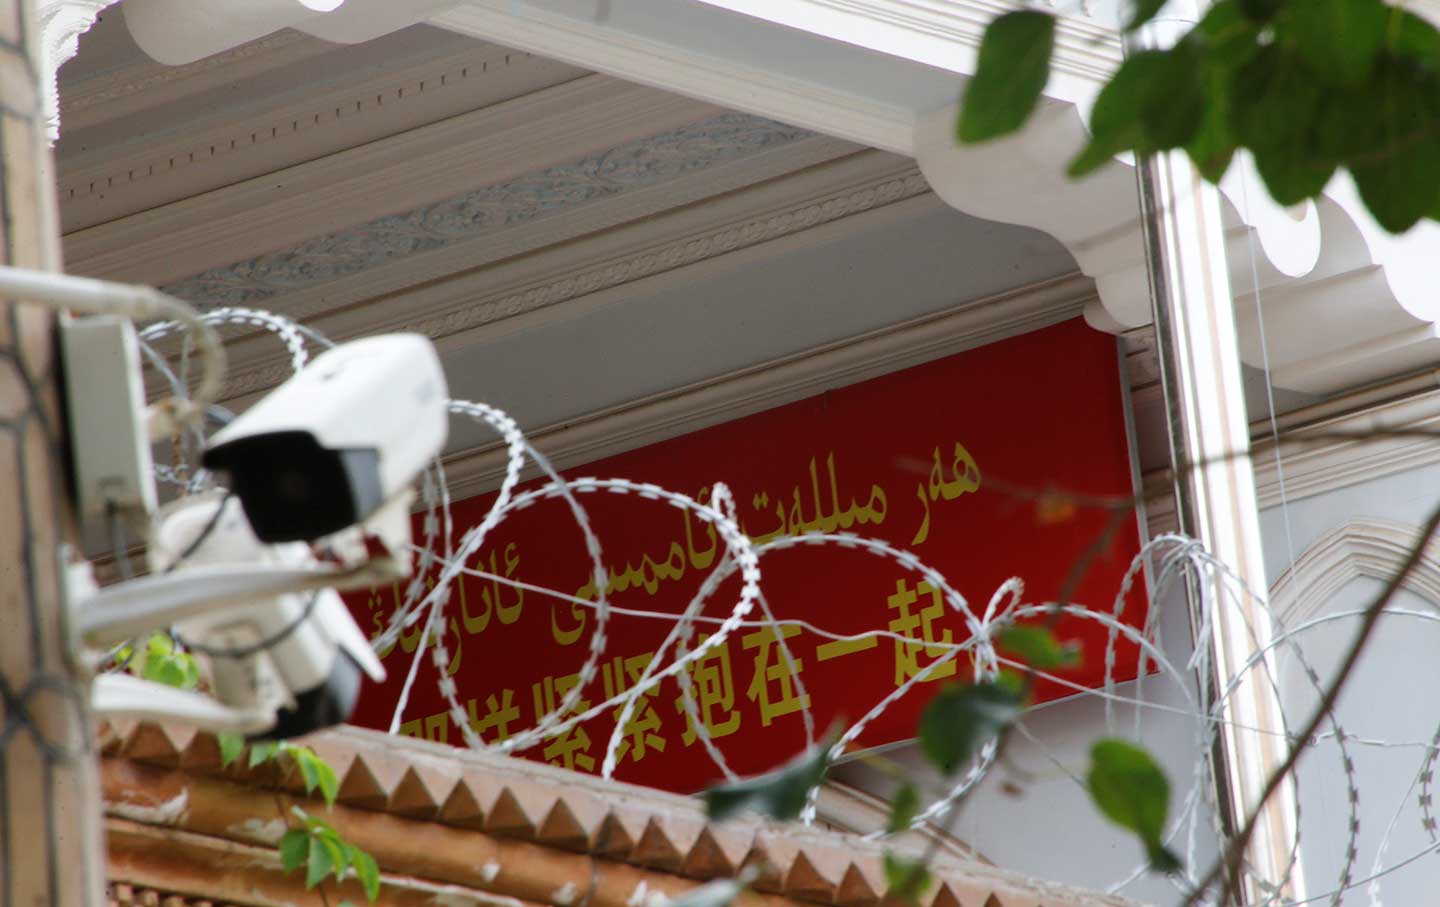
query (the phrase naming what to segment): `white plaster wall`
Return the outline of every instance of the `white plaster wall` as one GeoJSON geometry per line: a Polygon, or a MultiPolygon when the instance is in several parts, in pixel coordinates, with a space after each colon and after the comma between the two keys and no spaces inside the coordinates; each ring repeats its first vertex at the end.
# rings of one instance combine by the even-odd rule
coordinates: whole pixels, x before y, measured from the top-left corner
{"type": "MultiPolygon", "coordinates": [[[[1134,708],[1117,703],[1108,727],[1102,701],[1086,696],[1055,702],[1033,713],[1010,745],[1007,765],[998,766],[965,806],[954,827],[954,833],[996,864],[1050,880],[1097,890],[1109,890],[1133,876],[1117,893],[1155,907],[1180,904],[1184,896],[1169,880],[1138,870],[1144,855],[1134,837],[1108,824],[1092,805],[1083,784],[1092,743],[1105,735],[1135,739],[1136,719],[1134,708]]],[[[1196,761],[1198,723],[1187,716],[1189,691],[1155,676],[1145,679],[1144,699],[1160,707],[1143,709],[1138,740],[1161,762],[1172,782],[1172,816],[1190,797],[1198,797],[1199,825],[1193,841],[1184,836],[1171,841],[1172,848],[1194,865],[1205,866],[1214,857],[1212,822],[1204,786],[1197,789],[1193,773],[1196,761]]],[[[1173,595],[1161,603],[1161,635],[1167,655],[1182,671],[1189,654],[1189,622],[1183,598],[1173,595]]],[[[840,779],[879,793],[888,793],[892,782],[856,763],[840,768],[840,779]]],[[[914,748],[901,748],[886,754],[902,763],[916,778],[932,778],[914,748]]],[[[1136,698],[1135,683],[1125,683],[1115,689],[1120,698],[1136,698]]]]}
{"type": "MultiPolygon", "coordinates": [[[[1440,657],[1440,622],[1398,616],[1384,618],[1337,709],[1344,732],[1363,738],[1349,744],[1358,794],[1357,861],[1342,903],[1406,905],[1431,904],[1440,881],[1440,855],[1435,855],[1432,835],[1422,825],[1419,776],[1428,746],[1440,721],[1440,657]],[[1371,885],[1358,884],[1377,869],[1413,860],[1371,885]]],[[[1430,467],[1346,487],[1266,510],[1261,517],[1269,578],[1273,582],[1293,560],[1324,535],[1357,518],[1380,518],[1419,527],[1440,500],[1440,468],[1430,467]]],[[[1336,742],[1328,738],[1302,759],[1298,777],[1307,883],[1312,897],[1333,890],[1339,883],[1350,838],[1350,812],[1344,759],[1336,742]]],[[[1356,618],[1338,616],[1365,607],[1383,589],[1380,580],[1358,577],[1325,602],[1312,602],[1312,613],[1287,615],[1302,650],[1322,679],[1329,681],[1357,628],[1356,618]],[[1330,616],[1331,620],[1306,627],[1307,621],[1330,616]]],[[[1292,654],[1279,659],[1286,710],[1298,725],[1313,708],[1318,698],[1292,654]]],[[[1404,592],[1394,606],[1440,617],[1439,603],[1404,592]]],[[[1302,572],[1296,577],[1301,587],[1320,579],[1302,572]]]]}
{"type": "MultiPolygon", "coordinates": [[[[1347,744],[1357,792],[1356,860],[1341,904],[1421,905],[1431,903],[1440,887],[1440,855],[1423,823],[1420,776],[1426,752],[1440,722],[1440,603],[1406,592],[1394,604],[1433,618],[1385,617],[1338,708],[1345,733],[1361,738],[1347,744]],[[1400,865],[1372,886],[1364,882],[1378,868],[1400,865]]],[[[1074,699],[1048,706],[1027,721],[1027,728],[1043,745],[1019,736],[1011,747],[1012,769],[999,768],[967,805],[954,831],[997,864],[1046,878],[1093,888],[1108,888],[1139,861],[1138,845],[1100,819],[1080,783],[1094,738],[1133,730],[1133,710],[1117,706],[1114,725],[1107,727],[1102,705],[1095,699],[1074,699]]],[[[1260,515],[1269,581],[1273,583],[1293,560],[1326,534],[1360,517],[1420,526],[1440,498],[1440,467],[1429,467],[1333,490],[1266,510],[1260,515]]],[[[1308,892],[1331,904],[1351,841],[1351,814],[1345,757],[1334,739],[1323,739],[1299,764],[1302,843],[1308,892]]],[[[1383,588],[1380,580],[1359,577],[1304,615],[1291,614],[1297,643],[1322,679],[1331,677],[1358,625],[1344,613],[1363,608],[1383,588]]],[[[1197,722],[1185,716],[1147,708],[1140,738],[1171,774],[1174,809],[1196,790],[1197,722]]],[[[1292,726],[1302,724],[1318,698],[1293,653],[1278,658],[1284,704],[1292,726]]],[[[1182,601],[1175,597],[1160,604],[1166,652],[1181,666],[1188,656],[1189,626],[1182,601]]],[[[1166,881],[1145,874],[1119,891],[1143,903],[1174,906],[1184,898],[1166,881]]],[[[1204,866],[1214,853],[1208,810],[1202,802],[1202,820],[1189,862],[1204,866]]],[[[840,777],[881,793],[891,783],[861,765],[843,766],[840,777]]],[[[1145,697],[1161,706],[1185,707],[1184,692],[1151,679],[1145,697]]],[[[889,754],[923,778],[923,761],[913,750],[901,749],[889,754]]],[[[1172,841],[1177,852],[1186,853],[1188,840],[1172,841]]],[[[1321,578],[1300,573],[1301,586],[1321,578]]],[[[1118,688],[1121,695],[1130,695],[1134,684],[1118,688]]]]}

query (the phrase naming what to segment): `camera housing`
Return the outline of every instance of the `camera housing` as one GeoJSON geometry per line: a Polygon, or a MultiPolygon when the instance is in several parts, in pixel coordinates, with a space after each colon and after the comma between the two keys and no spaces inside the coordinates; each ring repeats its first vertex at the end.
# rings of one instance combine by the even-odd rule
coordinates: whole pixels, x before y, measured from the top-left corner
{"type": "Polygon", "coordinates": [[[431,341],[422,335],[399,333],[359,339],[326,351],[212,437],[201,460],[207,469],[227,472],[257,538],[266,544],[310,540],[332,534],[363,520],[410,483],[444,445],[448,434],[447,387],[439,359],[431,341]]]}
{"type": "MultiPolygon", "coordinates": [[[[209,661],[212,693],[222,704],[243,712],[271,712],[275,717],[272,727],[249,735],[252,739],[289,738],[347,720],[358,697],[363,675],[382,683],[386,672],[334,589],[323,588],[258,597],[178,622],[173,629],[188,650],[209,661]]],[[[272,568],[302,568],[316,564],[307,544],[297,543],[265,546],[256,538],[237,501],[228,497],[182,501],[162,522],[151,547],[152,568],[159,572],[186,551],[185,563],[193,568],[238,563],[252,564],[257,572],[272,568]]]]}

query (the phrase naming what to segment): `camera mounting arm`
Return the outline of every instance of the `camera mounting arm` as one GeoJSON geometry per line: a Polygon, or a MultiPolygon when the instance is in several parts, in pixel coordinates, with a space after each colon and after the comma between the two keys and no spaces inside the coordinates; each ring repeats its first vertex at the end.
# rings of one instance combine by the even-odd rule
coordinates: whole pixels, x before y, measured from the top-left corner
{"type": "Polygon", "coordinates": [[[142,577],[97,590],[72,598],[70,623],[80,643],[93,648],[107,648],[186,619],[209,614],[228,605],[240,606],[258,597],[326,588],[347,589],[376,585],[394,579],[398,573],[388,559],[381,558],[350,569],[323,565],[285,566],[248,563],[189,567],[170,573],[142,577]]]}
{"type": "Polygon", "coordinates": [[[224,704],[209,696],[141,679],[125,673],[112,673],[95,677],[91,692],[91,708],[95,713],[108,717],[125,717],[143,720],[178,721],[216,732],[229,732],[249,735],[261,733],[272,728],[276,720],[274,704],[265,702],[249,708],[239,708],[224,704]]]}

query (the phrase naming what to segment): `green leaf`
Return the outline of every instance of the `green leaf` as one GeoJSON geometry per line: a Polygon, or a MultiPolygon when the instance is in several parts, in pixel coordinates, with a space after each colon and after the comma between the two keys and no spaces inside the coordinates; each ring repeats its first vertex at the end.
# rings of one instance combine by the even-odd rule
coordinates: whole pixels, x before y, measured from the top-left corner
{"type": "Polygon", "coordinates": [[[142,677],[146,680],[177,688],[184,688],[186,680],[186,673],[173,656],[151,652],[146,658],[142,672],[142,677]]]}
{"type": "Polygon", "coordinates": [[[1327,100],[1322,87],[1294,55],[1273,44],[1263,48],[1233,76],[1231,94],[1233,109],[1231,120],[1237,142],[1253,151],[1258,169],[1273,199],[1283,205],[1292,205],[1318,194],[1334,173],[1338,160],[1321,136],[1322,109],[1327,100]]]}
{"type": "Polygon", "coordinates": [[[227,767],[240,757],[245,747],[245,741],[242,735],[226,732],[221,732],[216,735],[217,742],[222,758],[222,767],[227,767]]]}
{"type": "Polygon", "coordinates": [[[1150,149],[1167,150],[1185,145],[1195,133],[1205,112],[1206,95],[1201,76],[1201,59],[1194,44],[1182,42],[1162,54],[1159,63],[1152,72],[1142,98],[1140,113],[1141,124],[1150,149]]]}
{"type": "Polygon", "coordinates": [[[353,848],[341,838],[332,828],[325,833],[321,833],[314,836],[330,856],[333,874],[337,882],[343,879],[345,873],[350,865],[350,856],[353,848]]]}
{"type": "Polygon", "coordinates": [[[1426,63],[1433,67],[1440,64],[1440,32],[1427,20],[1403,8],[1392,5],[1389,9],[1390,20],[1386,30],[1387,46],[1396,54],[1411,58],[1415,62],[1426,63]]]}
{"type": "Polygon", "coordinates": [[[307,794],[312,793],[319,783],[318,772],[314,755],[306,748],[297,748],[291,751],[300,770],[307,794]]]}
{"type": "Polygon", "coordinates": [[[359,881],[364,889],[368,901],[373,904],[378,898],[380,883],[380,876],[378,866],[372,855],[359,848],[349,844],[348,851],[349,859],[359,881]]]}
{"type": "MultiPolygon", "coordinates": [[[[1239,0],[1239,7],[1246,17],[1258,23],[1269,22],[1288,0],[1239,0]]],[[[1300,3],[1306,0],[1299,0],[1300,3]]]]}
{"type": "Polygon", "coordinates": [[[1285,14],[1279,19],[1280,38],[1292,40],[1300,58],[1314,75],[1325,81],[1354,84],[1364,81],[1374,69],[1385,38],[1389,16],[1383,0],[1300,0],[1286,4],[1285,14]]]}
{"type": "Polygon", "coordinates": [[[1138,836],[1152,864],[1163,871],[1174,871],[1180,863],[1162,844],[1167,817],[1170,791],[1168,779],[1153,758],[1143,749],[1120,739],[1103,739],[1094,744],[1091,751],[1091,766],[1087,778],[1087,787],[1096,806],[1108,819],[1138,836]]]}
{"type": "Polygon", "coordinates": [[[285,833],[280,842],[278,847],[283,869],[287,872],[292,871],[305,863],[310,843],[310,837],[306,829],[292,828],[285,833]]]}
{"type": "Polygon", "coordinates": [[[172,639],[165,633],[156,632],[151,634],[147,641],[147,654],[164,655],[169,655],[173,653],[174,649],[174,644],[172,639]]]}
{"type": "Polygon", "coordinates": [[[1183,869],[1183,863],[1174,852],[1163,846],[1147,847],[1147,857],[1153,870],[1165,874],[1177,873],[1183,869]]]}
{"type": "Polygon", "coordinates": [[[887,883],[887,897],[899,899],[913,905],[918,903],[920,895],[930,886],[931,876],[926,860],[901,856],[887,851],[884,856],[884,867],[887,883]]]}
{"type": "Polygon", "coordinates": [[[275,757],[279,750],[279,744],[275,742],[259,742],[251,745],[248,761],[248,767],[253,768],[275,757]]]}
{"type": "Polygon", "coordinates": [[[1146,144],[1141,118],[1141,113],[1150,88],[1157,81],[1157,73],[1165,67],[1164,55],[1156,51],[1140,51],[1128,57],[1100,92],[1092,109],[1089,123],[1091,138],[1085,149],[1069,164],[1068,173],[1073,179],[1083,176],[1109,163],[1116,154],[1132,149],[1144,154],[1151,150],[1146,144]]]}
{"type": "Polygon", "coordinates": [[[957,130],[960,143],[972,143],[997,138],[1018,130],[1025,122],[1037,104],[1048,79],[1056,21],[1051,14],[1022,9],[995,18],[987,28],[981,43],[976,70],[965,89],[957,130]]]}
{"type": "Polygon", "coordinates": [[[1080,659],[1079,647],[1071,643],[1061,644],[1049,629],[1039,626],[1015,625],[1003,630],[998,637],[1000,647],[1016,655],[1030,666],[1040,670],[1078,665],[1080,659]]]}
{"type": "Polygon", "coordinates": [[[913,820],[918,813],[920,804],[918,791],[913,784],[905,783],[897,792],[891,804],[891,811],[888,819],[886,832],[892,834],[900,832],[909,828],[913,820]]]}
{"type": "Polygon", "coordinates": [[[1125,26],[1125,32],[1134,32],[1154,18],[1168,0],[1131,0],[1132,14],[1125,26]]]}
{"type": "Polygon", "coordinates": [[[1351,160],[1350,167],[1362,200],[1381,226],[1392,233],[1402,233],[1433,209],[1440,198],[1440,114],[1437,110],[1436,92],[1440,92],[1440,80],[1428,72],[1410,64],[1397,62],[1382,68],[1375,108],[1379,121],[1379,147],[1351,160]]]}
{"type": "Polygon", "coordinates": [[[199,685],[200,677],[199,667],[194,657],[188,654],[179,655],[180,662],[184,670],[184,681],[183,688],[188,689],[194,689],[199,685]]]}
{"type": "Polygon", "coordinates": [[[919,730],[922,749],[932,764],[944,774],[951,775],[968,762],[980,748],[1014,720],[1023,708],[1022,694],[1010,684],[997,682],[963,686],[951,685],[944,688],[929,702],[922,713],[919,730]]]}
{"type": "Polygon", "coordinates": [[[333,768],[329,763],[319,757],[314,757],[318,786],[328,807],[333,807],[338,793],[338,778],[333,768]]]}
{"type": "Polygon", "coordinates": [[[818,744],[775,771],[707,789],[703,794],[708,818],[718,821],[748,809],[776,819],[785,820],[796,818],[804,807],[809,790],[821,782],[829,765],[832,740],[818,744]]]}
{"type": "Polygon", "coordinates": [[[1263,27],[1245,16],[1236,0],[1222,0],[1210,8],[1197,26],[1183,40],[1198,45],[1207,65],[1224,69],[1239,67],[1253,57],[1259,48],[1258,40],[1263,27]]]}
{"type": "Polygon", "coordinates": [[[316,886],[331,872],[335,865],[332,848],[325,845],[319,836],[311,836],[309,840],[306,879],[306,886],[307,890],[316,886]]]}
{"type": "Polygon", "coordinates": [[[1191,160],[1204,178],[1212,183],[1218,183],[1228,169],[1237,148],[1237,143],[1230,125],[1229,77],[1211,67],[1205,75],[1208,99],[1197,129],[1184,147],[1191,160]]]}
{"type": "Polygon", "coordinates": [[[1245,16],[1236,0],[1222,0],[1210,8],[1200,23],[1185,38],[1183,42],[1192,46],[1199,60],[1197,71],[1203,96],[1203,104],[1197,127],[1184,147],[1202,176],[1216,184],[1228,169],[1239,144],[1232,125],[1233,107],[1232,90],[1236,71],[1250,61],[1258,52],[1262,27],[1245,16]]]}

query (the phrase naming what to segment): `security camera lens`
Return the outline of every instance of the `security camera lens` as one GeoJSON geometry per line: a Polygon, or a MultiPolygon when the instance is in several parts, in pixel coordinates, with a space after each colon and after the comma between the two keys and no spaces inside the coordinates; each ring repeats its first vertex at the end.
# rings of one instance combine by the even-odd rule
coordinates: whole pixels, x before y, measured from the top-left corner
{"type": "Polygon", "coordinates": [[[258,539],[268,543],[311,540],[336,532],[372,512],[383,501],[378,452],[371,448],[327,450],[307,431],[287,431],[242,438],[208,449],[202,459],[207,468],[229,471],[233,488],[258,539]]]}
{"type": "Polygon", "coordinates": [[[295,470],[283,470],[276,478],[276,491],[278,495],[297,505],[305,502],[309,495],[309,488],[305,476],[295,470]]]}

